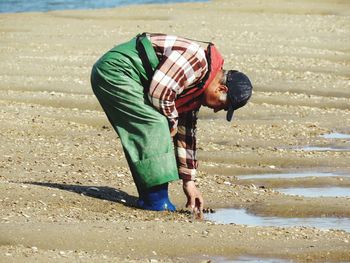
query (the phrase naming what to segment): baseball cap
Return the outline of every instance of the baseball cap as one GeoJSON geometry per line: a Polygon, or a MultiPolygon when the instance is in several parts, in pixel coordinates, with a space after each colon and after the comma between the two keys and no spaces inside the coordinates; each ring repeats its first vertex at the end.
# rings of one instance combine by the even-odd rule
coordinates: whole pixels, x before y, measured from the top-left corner
{"type": "Polygon", "coordinates": [[[229,104],[226,117],[227,121],[231,121],[233,116],[234,111],[241,107],[243,107],[251,97],[253,88],[251,83],[248,77],[244,73],[234,70],[228,70],[226,77],[226,85],[228,88],[228,94],[229,104]]]}

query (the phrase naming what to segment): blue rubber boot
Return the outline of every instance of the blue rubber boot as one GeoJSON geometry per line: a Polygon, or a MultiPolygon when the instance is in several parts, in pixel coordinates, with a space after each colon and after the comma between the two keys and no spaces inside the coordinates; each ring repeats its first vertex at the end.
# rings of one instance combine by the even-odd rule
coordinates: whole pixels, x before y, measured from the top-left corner
{"type": "Polygon", "coordinates": [[[142,209],[148,210],[159,211],[175,211],[176,207],[170,202],[168,195],[168,183],[166,183],[161,185],[155,186],[145,190],[139,191],[139,199],[137,202],[138,207],[142,209]]]}

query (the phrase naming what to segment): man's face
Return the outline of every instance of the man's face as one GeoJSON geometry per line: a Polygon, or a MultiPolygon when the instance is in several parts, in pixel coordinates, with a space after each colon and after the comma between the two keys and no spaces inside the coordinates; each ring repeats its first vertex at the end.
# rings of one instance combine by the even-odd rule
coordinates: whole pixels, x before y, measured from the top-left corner
{"type": "Polygon", "coordinates": [[[221,72],[220,71],[204,92],[202,100],[202,105],[210,108],[214,110],[214,112],[218,112],[222,110],[226,110],[228,108],[229,104],[228,98],[227,96],[228,88],[224,85],[220,83],[221,78],[223,73],[221,72]]]}
{"type": "Polygon", "coordinates": [[[210,108],[214,110],[215,113],[220,111],[223,110],[227,110],[228,106],[228,101],[227,99],[223,101],[222,98],[224,94],[225,96],[225,92],[221,91],[219,92],[212,92],[205,94],[202,101],[202,105],[210,108]]]}

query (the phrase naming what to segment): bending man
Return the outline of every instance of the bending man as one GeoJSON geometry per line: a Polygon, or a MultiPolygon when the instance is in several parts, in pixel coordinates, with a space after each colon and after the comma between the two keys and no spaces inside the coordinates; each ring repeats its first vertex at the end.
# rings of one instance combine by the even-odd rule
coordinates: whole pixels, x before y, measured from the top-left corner
{"type": "Polygon", "coordinates": [[[196,208],[201,211],[203,207],[203,197],[194,182],[198,163],[196,157],[196,131],[197,113],[202,105],[210,108],[217,112],[221,110],[227,111],[227,120],[231,121],[234,111],[247,103],[252,93],[252,86],[247,76],[240,72],[233,70],[223,71],[223,58],[214,45],[210,43],[205,49],[193,41],[184,38],[162,34],[143,33],[125,43],[116,46],[101,57],[93,67],[91,77],[92,88],[113,127],[119,135],[128,164],[139,194],[138,206],[143,209],[160,211],[165,210],[175,211],[175,207],[168,198],[168,183],[175,180],[182,179],[184,192],[187,197],[187,207],[196,208]]]}

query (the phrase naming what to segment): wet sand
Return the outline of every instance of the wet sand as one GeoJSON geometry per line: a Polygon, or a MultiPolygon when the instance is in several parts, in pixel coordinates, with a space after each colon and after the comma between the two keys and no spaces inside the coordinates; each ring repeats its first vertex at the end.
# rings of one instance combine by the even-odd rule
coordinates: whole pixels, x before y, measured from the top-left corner
{"type": "MultiPolygon", "coordinates": [[[[346,139],[328,139],[321,136],[333,132],[350,134],[350,4],[346,1],[313,0],[309,1],[246,1],[219,0],[205,3],[133,6],[113,9],[81,11],[59,11],[43,13],[0,14],[0,135],[0,262],[205,262],[209,260],[234,259],[240,256],[254,256],[261,258],[290,259],[294,261],[350,261],[350,233],[337,230],[323,230],[307,227],[254,227],[239,225],[223,225],[210,222],[194,221],[186,212],[160,213],[139,210],[132,207],[136,199],[136,191],[123,156],[121,145],[91,91],[89,77],[91,66],[102,54],[114,45],[130,38],[140,32],[160,32],[213,41],[224,54],[226,68],[234,68],[247,73],[251,78],[255,88],[252,100],[247,106],[236,112],[235,122],[227,123],[222,113],[214,114],[208,109],[202,108],[198,125],[199,168],[198,183],[208,207],[216,208],[225,207],[244,208],[257,215],[292,217],[350,217],[350,197],[309,197],[286,195],[273,189],[291,187],[350,187],[350,178],[346,176],[248,180],[237,179],[239,175],[297,172],[322,172],[350,174],[350,141],[346,139]],[[344,151],[302,151],[303,146],[340,148],[344,151]]],[[[171,198],[180,210],[185,202],[180,182],[171,184],[171,198]]]]}

